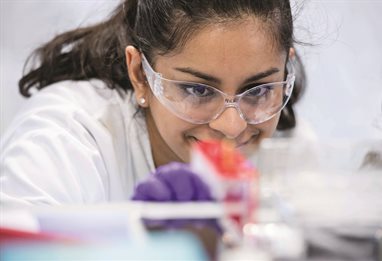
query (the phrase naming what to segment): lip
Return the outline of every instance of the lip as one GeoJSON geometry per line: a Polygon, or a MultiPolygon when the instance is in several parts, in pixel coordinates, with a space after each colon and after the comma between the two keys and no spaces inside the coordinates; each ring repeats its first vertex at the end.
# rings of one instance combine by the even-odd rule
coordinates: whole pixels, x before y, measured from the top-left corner
{"type": "Polygon", "coordinates": [[[189,139],[191,143],[198,143],[202,141],[193,136],[188,136],[187,138],[189,139]]]}
{"type": "Polygon", "coordinates": [[[239,149],[251,143],[257,139],[259,135],[259,133],[252,135],[249,139],[243,142],[239,142],[235,147],[235,148],[239,149]]]}
{"type": "MultiPolygon", "coordinates": [[[[247,139],[244,141],[234,143],[234,147],[237,149],[243,148],[245,146],[251,143],[255,140],[256,140],[259,135],[259,133],[257,133],[253,135],[248,139],[247,139]]],[[[188,138],[190,139],[191,143],[198,143],[203,141],[201,140],[200,140],[193,136],[189,136],[188,138]]],[[[224,139],[219,140],[221,141],[224,139]]]]}
{"type": "Polygon", "coordinates": [[[235,147],[237,149],[239,149],[245,146],[249,143],[251,143],[249,142],[253,139],[252,138],[247,141],[242,143],[237,144],[235,147]]]}

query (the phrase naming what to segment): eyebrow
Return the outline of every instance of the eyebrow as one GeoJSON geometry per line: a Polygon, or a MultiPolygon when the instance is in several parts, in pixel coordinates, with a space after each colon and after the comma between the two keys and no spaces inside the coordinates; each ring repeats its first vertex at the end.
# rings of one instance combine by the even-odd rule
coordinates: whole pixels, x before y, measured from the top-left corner
{"type": "MultiPolygon", "coordinates": [[[[220,84],[221,80],[213,76],[200,72],[188,67],[184,68],[180,67],[176,67],[175,70],[193,75],[194,76],[205,80],[216,84],[220,84]]],[[[249,83],[258,81],[269,76],[274,74],[280,71],[278,68],[273,67],[267,70],[256,74],[250,77],[244,81],[243,85],[249,84],[249,83]]]]}

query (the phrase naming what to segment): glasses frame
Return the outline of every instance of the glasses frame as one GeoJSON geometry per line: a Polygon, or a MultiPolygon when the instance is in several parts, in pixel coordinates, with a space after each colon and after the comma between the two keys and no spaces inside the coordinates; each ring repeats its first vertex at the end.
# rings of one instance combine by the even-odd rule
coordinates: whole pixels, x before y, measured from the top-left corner
{"type": "Polygon", "coordinates": [[[272,82],[259,85],[245,91],[239,94],[233,95],[229,95],[214,87],[206,84],[202,84],[194,82],[171,80],[164,77],[159,73],[154,70],[147,60],[143,52],[141,52],[142,66],[146,76],[150,88],[156,97],[161,103],[164,106],[181,119],[194,124],[206,124],[216,119],[228,108],[236,108],[241,118],[249,124],[259,124],[269,120],[282,111],[288,102],[292,94],[295,80],[295,72],[292,60],[288,58],[287,67],[288,73],[285,81],[277,82],[272,82]],[[163,88],[162,81],[166,81],[174,83],[185,83],[203,85],[212,88],[224,97],[224,105],[214,116],[207,120],[196,120],[188,118],[184,115],[177,111],[168,104],[167,105],[166,99],[163,94],[163,88]],[[276,112],[264,119],[257,121],[247,119],[241,110],[239,104],[240,100],[247,93],[263,86],[273,85],[280,84],[286,85],[286,91],[284,91],[287,98],[285,100],[282,106],[276,112]]]}

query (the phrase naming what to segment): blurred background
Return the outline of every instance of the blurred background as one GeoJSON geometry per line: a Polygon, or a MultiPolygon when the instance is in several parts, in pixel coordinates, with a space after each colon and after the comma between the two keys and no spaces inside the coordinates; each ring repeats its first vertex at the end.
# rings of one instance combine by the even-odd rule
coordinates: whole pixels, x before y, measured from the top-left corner
{"type": "MultiPolygon", "coordinates": [[[[308,88],[297,108],[297,116],[308,124],[318,138],[322,140],[345,139],[382,138],[382,132],[382,18],[380,14],[382,10],[382,0],[339,0],[333,1],[291,0],[296,18],[296,39],[307,44],[297,46],[306,67],[308,78],[308,88]]],[[[25,100],[18,92],[18,81],[21,76],[25,60],[34,49],[57,34],[84,25],[91,24],[103,19],[120,2],[116,0],[51,0],[1,0],[0,78],[1,136],[25,100]]]]}

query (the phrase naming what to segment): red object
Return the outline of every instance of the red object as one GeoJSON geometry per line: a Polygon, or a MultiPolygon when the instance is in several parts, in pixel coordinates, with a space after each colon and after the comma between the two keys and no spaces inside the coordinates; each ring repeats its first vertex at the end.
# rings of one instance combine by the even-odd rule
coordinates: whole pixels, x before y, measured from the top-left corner
{"type": "Polygon", "coordinates": [[[24,241],[33,242],[48,242],[46,241],[52,242],[50,241],[61,242],[74,243],[75,241],[73,239],[57,235],[50,234],[46,233],[38,232],[25,231],[21,230],[6,228],[1,228],[0,226],[0,244],[15,242],[26,242],[24,241]]]}
{"type": "Polygon", "coordinates": [[[213,169],[213,174],[218,176],[221,183],[217,182],[208,185],[212,187],[217,186],[224,187],[225,191],[222,199],[226,206],[229,212],[228,216],[241,228],[246,222],[253,221],[253,214],[257,207],[258,203],[258,173],[255,167],[236,149],[232,143],[221,141],[207,141],[199,142],[195,145],[195,149],[199,151],[209,164],[206,164],[213,169]],[[234,205],[239,206],[239,209],[241,203],[242,209],[238,210],[234,205]]]}
{"type": "Polygon", "coordinates": [[[197,143],[197,147],[205,156],[212,164],[216,169],[219,174],[226,178],[240,179],[253,178],[254,169],[243,156],[235,149],[233,145],[227,142],[215,141],[206,141],[197,143]]]}

